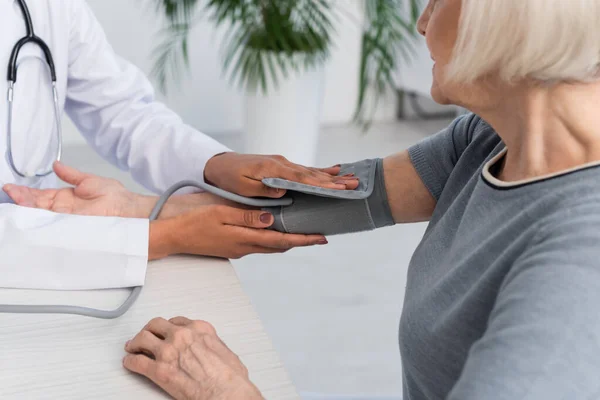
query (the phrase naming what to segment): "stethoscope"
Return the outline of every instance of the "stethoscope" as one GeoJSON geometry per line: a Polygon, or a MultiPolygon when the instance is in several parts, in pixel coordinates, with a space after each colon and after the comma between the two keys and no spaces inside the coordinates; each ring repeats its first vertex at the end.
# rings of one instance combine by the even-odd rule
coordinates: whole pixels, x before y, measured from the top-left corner
{"type": "Polygon", "coordinates": [[[47,169],[41,172],[27,171],[22,173],[16,166],[13,158],[12,149],[12,140],[13,98],[14,88],[17,78],[17,58],[22,47],[28,43],[32,43],[38,45],[44,53],[50,71],[52,82],[52,91],[58,142],[57,154],[55,160],[60,161],[62,150],[62,137],[56,80],[56,71],[50,49],[42,39],[35,35],[32,20],[27,6],[24,0],[17,0],[23,15],[26,25],[27,35],[18,41],[13,49],[9,60],[8,73],[8,95],[7,93],[9,111],[8,116],[7,143],[7,156],[10,167],[15,173],[21,177],[43,177],[53,173],[52,165],[47,169]]]}

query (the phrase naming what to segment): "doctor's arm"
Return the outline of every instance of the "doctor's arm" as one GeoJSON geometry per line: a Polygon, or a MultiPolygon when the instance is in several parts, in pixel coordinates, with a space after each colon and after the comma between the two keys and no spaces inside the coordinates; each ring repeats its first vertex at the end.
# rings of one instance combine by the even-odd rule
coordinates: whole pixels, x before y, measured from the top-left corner
{"type": "Polygon", "coordinates": [[[149,259],[154,260],[177,254],[192,254],[234,259],[240,258],[246,255],[259,253],[266,254],[285,252],[293,248],[317,245],[324,245],[328,243],[323,235],[287,234],[268,229],[274,222],[273,215],[267,212],[253,209],[243,209],[235,207],[220,205],[209,205],[199,207],[171,218],[164,218],[150,223],[149,238],[149,259]]]}
{"type": "MultiPolygon", "coordinates": [[[[248,254],[284,252],[294,247],[324,244],[328,243],[322,235],[286,235],[266,229],[273,224],[273,215],[223,199],[209,193],[190,193],[171,196],[162,207],[157,220],[150,223],[145,232],[136,232],[143,239],[139,243],[151,260],[179,253],[203,255],[230,258],[239,258],[248,254]]],[[[129,191],[116,180],[85,173],[56,162],[53,169],[61,179],[75,187],[42,190],[16,185],[5,185],[3,189],[17,205],[29,208],[37,208],[62,214],[75,214],[79,216],[97,216],[116,217],[125,226],[128,219],[148,219],[158,200],[157,196],[140,195],[129,191]]],[[[102,236],[102,228],[105,221],[96,219],[101,222],[95,232],[102,236]]],[[[68,220],[86,222],[86,219],[64,217],[68,220]]],[[[77,225],[75,230],[81,236],[81,228],[77,225]]],[[[19,208],[19,212],[24,213],[27,209],[19,208]]],[[[104,242],[98,241],[99,246],[104,242]]]]}
{"type": "Polygon", "coordinates": [[[336,177],[337,167],[321,169],[303,167],[289,162],[280,156],[265,156],[237,154],[215,140],[184,123],[178,115],[155,99],[154,89],[146,77],[139,69],[116,54],[110,45],[101,26],[84,0],[70,0],[71,16],[68,75],[68,84],[65,107],[66,112],[90,145],[102,156],[120,169],[129,171],[135,180],[153,192],[160,193],[176,182],[189,179],[208,182],[229,191],[248,196],[280,197],[285,193],[268,188],[260,180],[266,177],[280,177],[331,188],[342,189],[357,187],[349,177],[336,177]]]}
{"type": "MultiPolygon", "coordinates": [[[[61,180],[72,186],[55,189],[37,189],[22,185],[8,184],[2,188],[17,205],[34,208],[39,208],[63,214],[68,214],[133,218],[148,218],[159,199],[159,196],[145,195],[132,192],[127,189],[117,180],[83,172],[56,161],[53,166],[54,171],[61,180]]],[[[191,210],[199,206],[220,204],[225,205],[238,205],[232,202],[208,193],[190,193],[186,194],[175,194],[162,206],[159,218],[169,218],[191,210]]]]}

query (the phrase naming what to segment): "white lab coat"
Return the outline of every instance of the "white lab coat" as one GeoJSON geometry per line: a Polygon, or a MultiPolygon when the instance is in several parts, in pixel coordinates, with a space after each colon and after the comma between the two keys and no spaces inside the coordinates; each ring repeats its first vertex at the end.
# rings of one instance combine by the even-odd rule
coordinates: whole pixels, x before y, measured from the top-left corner
{"type": "MultiPolygon", "coordinates": [[[[55,62],[60,107],[73,122],[88,142],[102,157],[123,170],[129,170],[136,181],[153,191],[160,192],[181,179],[202,180],[205,163],[213,156],[229,149],[184,123],[176,114],[154,99],[153,88],[141,71],[114,53],[101,27],[84,0],[27,0],[35,31],[50,47],[55,62]]],[[[63,215],[14,205],[0,189],[0,287],[59,289],[81,289],[135,286],[143,283],[147,264],[149,222],[144,219],[133,219],[63,215]]],[[[15,96],[26,92],[32,128],[37,133],[30,138],[13,137],[13,150],[18,166],[25,170],[29,161],[34,167],[53,158],[54,151],[43,154],[53,143],[49,137],[48,118],[52,113],[47,97],[50,89],[48,72],[44,63],[31,62],[27,57],[37,57],[43,60],[43,54],[37,46],[26,45],[18,58],[25,60],[18,69],[15,96]]],[[[0,0],[0,68],[6,68],[13,45],[25,34],[25,23],[16,0],[0,0]]],[[[40,188],[56,187],[56,177],[24,179],[13,173],[6,160],[7,84],[5,78],[0,81],[0,184],[15,183],[40,188]]]]}

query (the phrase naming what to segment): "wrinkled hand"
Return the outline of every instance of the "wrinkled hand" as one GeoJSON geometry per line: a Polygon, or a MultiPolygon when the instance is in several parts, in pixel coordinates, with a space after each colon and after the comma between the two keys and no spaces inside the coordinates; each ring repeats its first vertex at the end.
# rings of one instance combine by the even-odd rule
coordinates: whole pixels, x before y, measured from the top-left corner
{"type": "Polygon", "coordinates": [[[325,237],[321,235],[311,235],[287,234],[267,229],[274,221],[273,215],[267,212],[251,209],[244,209],[222,205],[206,205],[172,218],[166,219],[157,224],[152,224],[150,228],[150,259],[152,260],[176,254],[191,254],[233,259],[237,259],[249,254],[260,253],[283,253],[293,248],[316,245],[323,245],[328,243],[325,237]]]}
{"type": "Polygon", "coordinates": [[[205,181],[225,190],[245,196],[279,198],[285,194],[285,190],[279,190],[263,185],[262,178],[280,178],[326,188],[344,190],[348,189],[353,190],[358,186],[358,180],[353,176],[338,176],[341,167],[337,166],[326,168],[311,168],[292,163],[282,156],[277,155],[269,156],[261,155],[241,154],[233,152],[228,152],[213,157],[206,164],[204,174],[205,181]]]}
{"type": "Polygon", "coordinates": [[[203,321],[192,321],[184,317],[176,317],[169,320],[158,318],[152,320],[131,340],[126,343],[125,349],[128,353],[123,360],[123,364],[126,369],[148,378],[170,395],[178,400],[234,400],[243,399],[248,400],[263,399],[257,387],[250,382],[248,371],[237,355],[232,352],[217,335],[213,326],[203,321]]]}
{"type": "Polygon", "coordinates": [[[68,214],[134,217],[139,213],[137,209],[136,195],[125,188],[119,181],[90,174],[84,173],[59,162],[55,162],[53,167],[55,172],[60,179],[76,187],[53,189],[36,189],[14,184],[7,184],[2,188],[17,205],[43,209],[68,214]]]}

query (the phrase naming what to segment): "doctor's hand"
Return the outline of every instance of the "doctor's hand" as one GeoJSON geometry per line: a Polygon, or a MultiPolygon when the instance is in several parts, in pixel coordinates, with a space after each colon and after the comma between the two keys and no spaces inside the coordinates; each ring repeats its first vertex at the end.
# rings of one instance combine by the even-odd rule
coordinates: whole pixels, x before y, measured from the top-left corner
{"type": "Polygon", "coordinates": [[[258,210],[233,207],[222,205],[207,205],[198,207],[193,210],[174,217],[150,222],[149,259],[153,260],[176,254],[191,254],[236,259],[255,253],[282,253],[296,247],[328,244],[326,238],[321,235],[310,235],[288,234],[266,229],[274,223],[274,218],[272,214],[258,210]]]}
{"type": "MultiPolygon", "coordinates": [[[[24,186],[11,184],[5,185],[3,189],[16,204],[22,206],[43,209],[59,213],[68,214],[102,216],[112,216],[128,218],[148,218],[159,197],[143,195],[129,191],[117,180],[82,172],[57,161],[54,165],[54,170],[59,178],[74,187],[55,189],[35,189],[24,186]]],[[[207,204],[223,204],[228,205],[237,204],[208,193],[191,193],[182,195],[173,195],[166,203],[161,211],[159,218],[168,218],[207,204]]]]}
{"type": "Polygon", "coordinates": [[[263,397],[256,386],[250,381],[248,370],[237,355],[232,352],[218,336],[213,326],[203,321],[193,321],[184,317],[176,317],[168,320],[159,317],[152,320],[131,340],[126,343],[125,350],[128,354],[123,358],[123,366],[130,371],[146,377],[174,398],[178,400],[262,400],[263,397]]]}
{"type": "Polygon", "coordinates": [[[280,178],[297,182],[326,188],[344,190],[348,189],[352,190],[358,188],[358,180],[353,176],[337,176],[340,171],[340,165],[327,168],[311,168],[292,163],[282,156],[277,155],[269,156],[263,155],[241,154],[233,152],[227,152],[213,157],[207,162],[204,172],[205,181],[222,189],[245,196],[279,198],[285,194],[285,190],[274,189],[264,185],[261,181],[265,178],[280,178]]]}
{"type": "Polygon", "coordinates": [[[139,196],[125,188],[119,181],[82,172],[59,162],[54,162],[54,171],[60,179],[74,187],[55,189],[36,189],[21,185],[7,184],[2,188],[17,205],[28,207],[39,208],[59,213],[70,214],[105,216],[134,216],[139,213],[139,196]]]}

